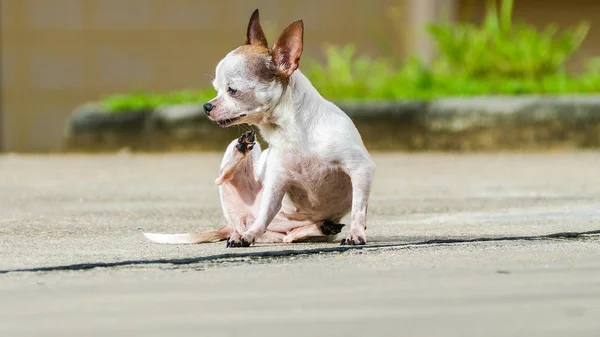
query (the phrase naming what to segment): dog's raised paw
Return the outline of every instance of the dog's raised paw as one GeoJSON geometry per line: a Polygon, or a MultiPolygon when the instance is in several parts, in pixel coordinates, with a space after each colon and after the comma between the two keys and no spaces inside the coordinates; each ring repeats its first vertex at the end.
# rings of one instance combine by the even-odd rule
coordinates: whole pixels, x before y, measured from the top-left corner
{"type": "Polygon", "coordinates": [[[241,135],[238,139],[238,144],[236,144],[236,146],[237,150],[243,154],[253,149],[256,140],[255,131],[248,131],[241,135]]]}
{"type": "Polygon", "coordinates": [[[320,229],[323,234],[327,236],[336,235],[340,233],[345,224],[337,224],[332,221],[326,221],[321,225],[320,229]]]}

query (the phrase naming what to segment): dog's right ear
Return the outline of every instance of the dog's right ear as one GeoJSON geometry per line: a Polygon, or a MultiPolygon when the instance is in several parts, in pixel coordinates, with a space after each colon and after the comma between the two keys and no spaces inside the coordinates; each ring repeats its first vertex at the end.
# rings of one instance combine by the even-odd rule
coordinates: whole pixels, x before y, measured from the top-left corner
{"type": "Polygon", "coordinates": [[[247,30],[247,36],[246,45],[256,45],[264,47],[268,49],[268,45],[266,37],[262,28],[260,24],[259,11],[257,8],[253,13],[250,19],[247,30]]]}

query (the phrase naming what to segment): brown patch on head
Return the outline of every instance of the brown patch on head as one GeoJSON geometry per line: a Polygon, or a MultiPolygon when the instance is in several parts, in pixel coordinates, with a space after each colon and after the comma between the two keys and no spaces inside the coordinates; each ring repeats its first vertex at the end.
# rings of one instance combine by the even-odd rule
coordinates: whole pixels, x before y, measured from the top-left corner
{"type": "Polygon", "coordinates": [[[258,77],[261,81],[268,82],[275,80],[288,82],[280,73],[277,67],[273,61],[273,57],[272,54],[268,48],[258,45],[243,45],[235,51],[235,54],[241,54],[245,56],[250,71],[253,75],[258,77]]]}
{"type": "Polygon", "coordinates": [[[257,56],[266,57],[264,56],[271,57],[270,52],[268,48],[263,46],[257,45],[251,45],[247,44],[241,46],[236,50],[235,54],[244,54],[248,56],[252,55],[257,56]]]}

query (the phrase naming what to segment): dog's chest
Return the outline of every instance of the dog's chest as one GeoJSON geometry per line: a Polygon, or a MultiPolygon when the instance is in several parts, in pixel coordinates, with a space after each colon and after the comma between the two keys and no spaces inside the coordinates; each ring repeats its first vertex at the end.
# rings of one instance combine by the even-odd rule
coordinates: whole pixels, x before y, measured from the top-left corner
{"type": "Polygon", "coordinates": [[[286,171],[289,184],[287,195],[293,205],[296,212],[311,213],[335,210],[346,205],[351,193],[350,180],[348,176],[334,162],[312,155],[297,156],[287,155],[283,157],[285,161],[284,166],[286,171]]]}
{"type": "Polygon", "coordinates": [[[288,179],[294,182],[301,182],[308,183],[319,179],[329,171],[335,169],[334,165],[316,155],[310,154],[299,155],[289,153],[291,154],[284,154],[283,166],[288,175],[288,179]]]}

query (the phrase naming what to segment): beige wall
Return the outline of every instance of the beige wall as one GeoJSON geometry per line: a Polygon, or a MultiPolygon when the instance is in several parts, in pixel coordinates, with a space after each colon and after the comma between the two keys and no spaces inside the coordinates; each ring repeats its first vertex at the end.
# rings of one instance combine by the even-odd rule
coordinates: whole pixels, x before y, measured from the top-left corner
{"type": "MultiPolygon", "coordinates": [[[[408,49],[427,54],[430,48],[414,25],[422,23],[431,14],[458,2],[462,7],[467,0],[87,0],[0,0],[2,49],[1,53],[3,122],[0,133],[4,151],[48,151],[59,150],[66,120],[73,108],[84,102],[98,99],[108,94],[136,90],[161,91],[210,86],[209,77],[220,57],[243,41],[248,18],[253,9],[260,8],[262,19],[271,43],[279,29],[301,17],[305,22],[305,55],[320,57],[324,43],[344,44],[355,43],[360,51],[375,55],[382,54],[381,40],[393,41],[390,48],[403,57],[408,49]],[[422,6],[423,1],[435,6],[434,11],[422,6]]],[[[582,18],[596,20],[600,14],[600,0],[549,1],[517,0],[517,15],[537,23],[556,20],[569,23],[582,18]]],[[[600,27],[595,27],[582,53],[599,54],[598,31],[600,27]]]]}
{"type": "MultiPolygon", "coordinates": [[[[4,122],[3,137],[4,149],[12,151],[46,151],[59,149],[66,119],[74,107],[88,100],[94,100],[110,93],[137,90],[160,91],[210,86],[209,77],[218,61],[224,54],[244,41],[247,21],[253,9],[259,8],[268,35],[273,39],[277,30],[299,18],[305,19],[306,55],[320,56],[323,43],[356,43],[360,49],[377,52],[380,44],[371,35],[391,34],[391,22],[386,19],[386,12],[390,4],[399,2],[392,0],[305,0],[299,1],[265,0],[256,1],[246,0],[0,0],[2,16],[2,79],[4,122]]],[[[401,42],[393,47],[402,50],[401,42]]]]}

